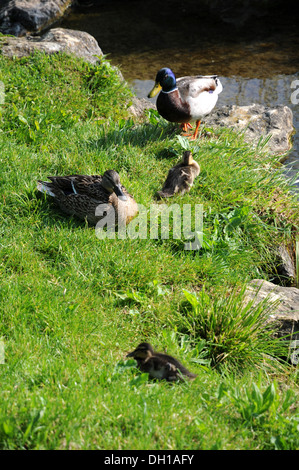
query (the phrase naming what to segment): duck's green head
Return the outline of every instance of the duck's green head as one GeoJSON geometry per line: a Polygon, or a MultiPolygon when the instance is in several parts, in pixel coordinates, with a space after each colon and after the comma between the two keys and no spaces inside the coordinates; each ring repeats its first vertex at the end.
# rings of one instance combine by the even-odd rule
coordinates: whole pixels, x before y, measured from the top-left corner
{"type": "Polygon", "coordinates": [[[163,68],[158,71],[157,76],[156,74],[155,84],[153,88],[148,95],[149,98],[156,96],[161,89],[165,92],[169,92],[176,88],[176,79],[174,74],[170,68],[163,68]]]}
{"type": "Polygon", "coordinates": [[[127,199],[126,195],[123,193],[121,185],[120,180],[119,174],[114,170],[107,170],[103,175],[102,183],[101,183],[104,188],[110,193],[115,192],[119,199],[123,201],[126,201],[127,199]]]}

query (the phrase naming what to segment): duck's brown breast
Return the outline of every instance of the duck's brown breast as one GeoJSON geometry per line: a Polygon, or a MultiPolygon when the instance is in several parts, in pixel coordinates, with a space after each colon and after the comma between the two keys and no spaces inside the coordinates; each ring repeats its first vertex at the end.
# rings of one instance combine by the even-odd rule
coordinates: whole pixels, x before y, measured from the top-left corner
{"type": "Polygon", "coordinates": [[[173,92],[166,93],[161,91],[158,97],[156,105],[159,113],[162,117],[170,122],[187,123],[190,119],[190,107],[188,103],[184,102],[181,98],[178,90],[174,90],[173,92]]]}

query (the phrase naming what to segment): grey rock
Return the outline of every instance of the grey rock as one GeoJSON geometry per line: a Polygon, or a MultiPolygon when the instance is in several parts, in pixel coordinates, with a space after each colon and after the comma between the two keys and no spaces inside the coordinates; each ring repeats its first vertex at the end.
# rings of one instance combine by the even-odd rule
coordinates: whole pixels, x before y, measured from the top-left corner
{"type": "Polygon", "coordinates": [[[96,63],[103,54],[97,42],[94,37],[85,32],[78,31],[59,28],[53,28],[45,34],[41,36],[30,37],[4,37],[0,42],[2,45],[2,54],[9,57],[20,57],[27,56],[38,50],[47,54],[51,54],[61,52],[72,54],[85,60],[91,63],[96,63]]]}
{"type": "Polygon", "coordinates": [[[265,149],[276,155],[283,155],[289,151],[292,146],[291,141],[291,137],[294,132],[293,121],[293,115],[291,109],[287,106],[279,105],[272,108],[261,105],[253,104],[248,106],[244,106],[228,105],[216,108],[210,115],[205,118],[205,125],[213,127],[223,127],[232,128],[238,131],[244,132],[244,140],[249,143],[257,145],[261,139],[270,138],[266,145],[265,149]]]}
{"type": "MultiPolygon", "coordinates": [[[[267,298],[272,302],[276,302],[275,309],[275,318],[288,319],[293,322],[298,322],[299,327],[299,289],[295,287],[283,287],[272,283],[272,282],[261,279],[256,279],[249,282],[245,297],[249,300],[255,298],[255,302],[259,302],[267,298]]],[[[273,318],[272,316],[269,320],[273,318]]]]}
{"type": "Polygon", "coordinates": [[[295,253],[294,255],[295,250],[293,246],[286,246],[282,244],[278,248],[277,252],[278,258],[278,262],[277,269],[280,276],[286,280],[284,281],[291,285],[295,283],[296,276],[295,257],[295,253]]]}
{"type": "Polygon", "coordinates": [[[153,105],[147,100],[143,98],[139,99],[141,98],[134,97],[132,105],[129,107],[129,111],[132,115],[134,117],[139,118],[143,118],[146,110],[149,109],[153,108],[153,105]]]}
{"type": "MultiPolygon", "coordinates": [[[[269,140],[265,146],[265,150],[275,155],[281,156],[285,159],[285,154],[292,148],[292,144],[291,140],[294,133],[293,118],[293,114],[291,110],[288,106],[278,105],[272,108],[256,104],[246,106],[226,105],[215,108],[204,120],[205,126],[209,127],[218,128],[224,127],[234,129],[235,131],[244,133],[244,140],[248,143],[256,146],[259,142],[269,138],[269,140]]],[[[142,113],[142,106],[144,110],[149,107],[147,100],[143,100],[139,105],[139,114],[142,113]]],[[[151,108],[156,109],[155,103],[151,103],[151,108]]]]}
{"type": "Polygon", "coordinates": [[[280,337],[288,336],[288,340],[290,340],[290,346],[295,348],[291,354],[291,362],[297,365],[299,349],[299,289],[295,287],[284,287],[276,285],[268,281],[256,279],[258,280],[253,280],[249,283],[245,292],[244,302],[247,303],[251,301],[255,305],[267,299],[273,306],[273,310],[268,319],[269,322],[274,322],[277,329],[277,335],[280,337]]]}
{"type": "Polygon", "coordinates": [[[4,0],[4,1],[0,8],[0,32],[17,36],[24,36],[27,32],[32,33],[37,33],[49,27],[60,18],[64,15],[68,8],[73,2],[73,0],[4,0]]]}

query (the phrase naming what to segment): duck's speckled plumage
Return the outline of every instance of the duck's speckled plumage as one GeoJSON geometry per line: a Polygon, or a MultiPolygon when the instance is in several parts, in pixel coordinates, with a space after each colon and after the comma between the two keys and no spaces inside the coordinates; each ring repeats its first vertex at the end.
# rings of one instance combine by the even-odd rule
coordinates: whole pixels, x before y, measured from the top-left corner
{"type": "Polygon", "coordinates": [[[138,368],[143,372],[148,373],[150,378],[161,380],[165,379],[167,381],[172,382],[185,378],[194,379],[198,376],[191,372],[176,359],[169,355],[162,353],[155,352],[150,344],[145,342],[146,343],[140,343],[135,350],[127,354],[127,357],[133,357],[137,362],[138,368]]]}
{"type": "Polygon", "coordinates": [[[81,219],[86,219],[92,225],[94,225],[105,216],[116,215],[115,224],[119,223],[121,218],[127,223],[138,213],[138,205],[134,199],[120,183],[119,176],[117,172],[113,170],[108,170],[102,175],[84,175],[52,176],[48,177],[50,181],[38,181],[37,187],[39,191],[44,192],[53,197],[55,201],[62,211],[69,215],[73,215],[81,219]],[[95,214],[96,210],[100,205],[102,213],[95,214]]]}
{"type": "Polygon", "coordinates": [[[197,162],[193,160],[192,155],[190,151],[185,151],[183,155],[182,161],[169,170],[168,175],[161,190],[157,192],[157,198],[167,198],[172,196],[177,193],[183,194],[188,191],[189,191],[193,184],[194,180],[200,173],[200,168],[197,162]]]}

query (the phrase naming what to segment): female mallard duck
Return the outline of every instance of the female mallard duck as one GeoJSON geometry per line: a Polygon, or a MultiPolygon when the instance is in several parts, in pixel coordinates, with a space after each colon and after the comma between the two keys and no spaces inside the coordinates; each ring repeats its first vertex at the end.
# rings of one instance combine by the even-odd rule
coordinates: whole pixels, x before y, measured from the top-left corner
{"type": "Polygon", "coordinates": [[[190,151],[185,151],[183,155],[182,161],[177,165],[170,169],[168,175],[164,184],[161,190],[157,192],[157,198],[167,198],[172,196],[177,193],[183,194],[189,190],[193,184],[194,180],[200,172],[200,168],[197,162],[193,160],[192,155],[190,151]]]}
{"type": "Polygon", "coordinates": [[[108,170],[102,175],[84,175],[54,176],[48,177],[52,182],[38,181],[37,189],[53,197],[61,210],[69,215],[74,215],[81,219],[86,219],[92,225],[96,225],[99,220],[104,216],[117,216],[115,222],[119,224],[121,220],[127,223],[138,213],[138,206],[133,198],[120,183],[120,179],[118,173],[113,170],[108,170]],[[96,216],[96,208],[101,205],[102,212],[96,216]]]}
{"type": "Polygon", "coordinates": [[[177,79],[171,69],[167,68],[162,68],[157,74],[154,87],[147,96],[150,98],[155,97],[160,90],[156,104],[159,114],[168,121],[180,123],[185,133],[187,131],[187,127],[191,127],[190,122],[196,121],[196,127],[192,138],[194,139],[198,136],[198,131],[201,120],[212,111],[216,104],[218,97],[222,90],[222,85],[216,75],[208,76],[190,76],[182,77],[177,79]]]}
{"type": "Polygon", "coordinates": [[[138,368],[143,372],[148,373],[150,378],[171,381],[175,381],[186,377],[190,379],[194,379],[198,376],[191,372],[181,364],[178,360],[167,354],[155,352],[149,343],[142,343],[137,346],[137,348],[126,356],[134,358],[137,362],[138,368]]]}

